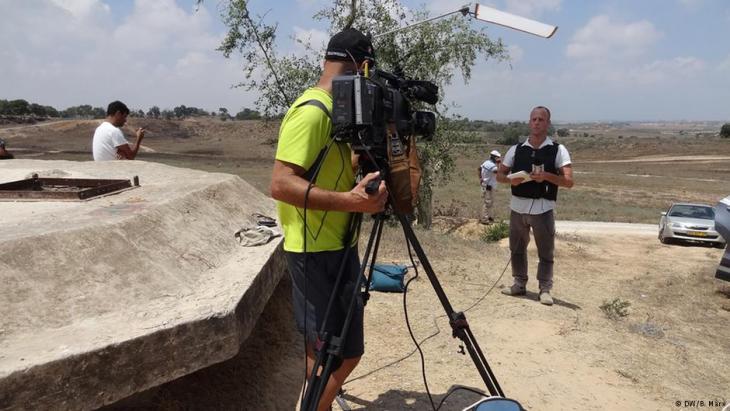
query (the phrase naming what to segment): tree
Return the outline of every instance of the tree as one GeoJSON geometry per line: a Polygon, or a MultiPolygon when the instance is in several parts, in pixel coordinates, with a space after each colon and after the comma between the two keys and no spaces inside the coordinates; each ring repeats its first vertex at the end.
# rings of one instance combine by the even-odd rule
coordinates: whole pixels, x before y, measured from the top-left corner
{"type": "Polygon", "coordinates": [[[244,109],[236,114],[235,117],[236,120],[253,120],[260,119],[261,117],[260,113],[258,111],[249,109],[250,108],[244,108],[244,109]]]}
{"type": "Polygon", "coordinates": [[[148,110],[147,114],[147,117],[152,118],[158,119],[160,117],[161,111],[160,113],[160,108],[157,106],[153,106],[148,110]]]}
{"type": "Polygon", "coordinates": [[[721,128],[720,132],[720,136],[724,138],[730,138],[730,123],[725,123],[721,128]]]}
{"type": "Polygon", "coordinates": [[[4,105],[3,114],[12,115],[25,115],[30,114],[30,106],[29,102],[23,99],[17,99],[8,101],[4,105]]]}
{"type": "Polygon", "coordinates": [[[227,108],[223,107],[220,107],[219,110],[219,118],[223,121],[229,120],[230,116],[227,108]]]}
{"type": "MultiPolygon", "coordinates": [[[[471,76],[471,70],[478,57],[505,59],[507,54],[501,41],[493,42],[484,31],[470,28],[468,20],[459,15],[422,24],[404,34],[400,33],[374,38],[374,44],[379,66],[388,71],[400,71],[412,79],[429,80],[438,85],[442,102],[435,107],[438,117],[438,131],[431,141],[419,146],[424,177],[419,195],[418,218],[420,224],[427,228],[431,226],[431,185],[447,181],[453,166],[450,150],[453,139],[446,140],[452,133],[465,131],[455,127],[456,123],[445,121],[448,105],[444,100],[443,86],[450,84],[458,70],[467,83],[471,76]]],[[[238,85],[260,92],[256,104],[267,118],[281,115],[305,88],[315,83],[321,72],[320,66],[323,50],[314,50],[307,42],[302,43],[311,51],[305,56],[280,55],[275,51],[276,26],[263,23],[262,18],[253,16],[246,0],[229,0],[223,8],[223,20],[229,30],[219,49],[227,57],[234,53],[241,53],[248,63],[244,69],[245,80],[238,85]]],[[[430,14],[425,10],[410,11],[395,0],[376,0],[368,2],[358,2],[350,0],[335,0],[333,4],[316,14],[314,18],[329,21],[329,32],[333,34],[347,27],[354,27],[373,34],[384,33],[427,18],[430,14]]],[[[421,110],[426,105],[418,103],[412,108],[421,110]]]]}
{"type": "Polygon", "coordinates": [[[181,105],[173,108],[173,110],[175,117],[180,118],[182,118],[186,116],[187,111],[187,107],[185,105],[181,105]]]}
{"type": "Polygon", "coordinates": [[[29,106],[29,110],[30,114],[41,117],[45,117],[47,115],[46,112],[46,108],[43,106],[36,103],[31,103],[29,106]]]}
{"type": "Polygon", "coordinates": [[[569,129],[565,128],[558,128],[556,132],[559,137],[566,137],[570,135],[569,129]]]}
{"type": "Polygon", "coordinates": [[[497,141],[498,144],[509,145],[513,145],[519,143],[521,137],[527,136],[530,134],[530,130],[528,124],[523,122],[511,122],[504,128],[502,138],[497,141]]]}

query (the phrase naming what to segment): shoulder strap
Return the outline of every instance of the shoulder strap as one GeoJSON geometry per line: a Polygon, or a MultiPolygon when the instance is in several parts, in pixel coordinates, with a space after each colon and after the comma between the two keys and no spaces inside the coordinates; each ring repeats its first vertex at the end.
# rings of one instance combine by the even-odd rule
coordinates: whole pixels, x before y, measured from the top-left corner
{"type": "Polygon", "coordinates": [[[321,101],[314,99],[310,99],[299,104],[295,107],[298,108],[307,105],[311,105],[315,106],[319,108],[327,115],[331,122],[332,120],[332,116],[331,114],[325,105],[321,101]]]}
{"type": "MultiPolygon", "coordinates": [[[[324,159],[326,151],[326,146],[321,149],[312,165],[310,167],[302,176],[306,180],[311,182],[314,177],[314,172],[318,169],[320,164],[324,159]]],[[[306,105],[310,105],[315,106],[321,109],[332,122],[332,118],[331,114],[325,105],[320,101],[315,99],[311,99],[303,102],[297,105],[296,108],[298,108],[306,105]]]]}

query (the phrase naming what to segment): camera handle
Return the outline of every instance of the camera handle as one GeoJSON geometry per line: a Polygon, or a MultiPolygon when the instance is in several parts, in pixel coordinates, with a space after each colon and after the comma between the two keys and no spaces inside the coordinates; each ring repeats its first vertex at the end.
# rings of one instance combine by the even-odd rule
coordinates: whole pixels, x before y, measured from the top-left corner
{"type": "Polygon", "coordinates": [[[382,177],[378,177],[368,182],[368,183],[365,188],[366,193],[370,195],[372,195],[378,192],[378,190],[381,180],[382,182],[382,177]]]}

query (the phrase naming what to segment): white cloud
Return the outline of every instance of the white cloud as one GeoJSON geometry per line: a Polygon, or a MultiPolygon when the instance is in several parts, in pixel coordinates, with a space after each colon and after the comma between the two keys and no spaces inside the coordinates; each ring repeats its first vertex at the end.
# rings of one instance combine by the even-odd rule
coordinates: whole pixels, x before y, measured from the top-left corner
{"type": "Polygon", "coordinates": [[[107,14],[110,10],[109,6],[96,0],[51,0],[51,2],[60,8],[69,13],[77,19],[84,19],[92,16],[96,14],[107,14]]]}
{"type": "Polygon", "coordinates": [[[662,33],[657,30],[651,22],[645,20],[628,23],[619,23],[604,15],[600,15],[593,18],[583,27],[576,32],[566,50],[566,55],[573,58],[593,60],[598,59],[602,60],[640,56],[648,51],[653,44],[662,37],[662,33]]]}
{"type": "Polygon", "coordinates": [[[676,57],[669,60],[658,60],[636,68],[629,71],[626,76],[630,83],[642,85],[675,82],[681,79],[690,79],[695,78],[706,69],[706,62],[694,57],[676,57]]]}
{"type": "Polygon", "coordinates": [[[728,55],[723,61],[718,64],[717,68],[719,71],[726,72],[730,72],[730,55],[728,55]]]}
{"type": "Polygon", "coordinates": [[[559,10],[561,5],[561,0],[506,0],[506,11],[522,16],[527,17],[536,18],[546,12],[559,10]]]}
{"type": "Polygon", "coordinates": [[[216,7],[214,2],[204,2],[197,12],[183,10],[174,0],[135,0],[130,15],[119,18],[113,15],[119,5],[108,0],[39,0],[30,2],[14,2],[0,13],[0,86],[4,98],[22,98],[38,103],[52,105],[60,109],[79,104],[102,106],[115,99],[124,100],[130,107],[146,109],[154,104],[164,108],[182,104],[204,108],[229,106],[232,110],[251,105],[254,97],[239,89],[231,90],[230,86],[244,79],[240,67],[244,64],[238,57],[227,60],[215,49],[220,43],[223,34],[213,32],[211,15],[206,7],[216,7]]]}

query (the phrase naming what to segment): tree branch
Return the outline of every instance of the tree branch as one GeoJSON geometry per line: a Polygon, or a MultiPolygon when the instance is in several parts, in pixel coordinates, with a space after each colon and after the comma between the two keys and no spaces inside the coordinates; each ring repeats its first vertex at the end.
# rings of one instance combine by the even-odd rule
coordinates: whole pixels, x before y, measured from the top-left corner
{"type": "Polygon", "coordinates": [[[244,17],[248,22],[259,46],[266,60],[267,64],[273,75],[278,89],[286,103],[287,106],[289,106],[293,103],[287,95],[277,74],[277,71],[273,65],[270,57],[265,46],[262,41],[258,31],[257,26],[250,17],[247,5],[244,5],[245,11],[244,17]]]}

